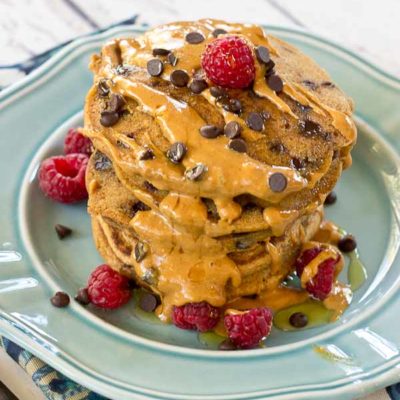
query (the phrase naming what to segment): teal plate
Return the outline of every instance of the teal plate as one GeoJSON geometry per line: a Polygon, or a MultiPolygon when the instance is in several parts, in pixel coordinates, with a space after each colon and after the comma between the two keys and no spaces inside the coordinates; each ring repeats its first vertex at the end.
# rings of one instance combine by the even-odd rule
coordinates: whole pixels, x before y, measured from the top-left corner
{"type": "Polygon", "coordinates": [[[92,268],[102,262],[92,242],[89,219],[84,205],[62,206],[45,199],[38,190],[36,174],[40,159],[60,151],[63,137],[68,128],[81,123],[83,99],[93,80],[87,68],[90,55],[99,49],[104,41],[114,36],[135,35],[143,31],[136,28],[119,28],[73,42],[24,80],[0,94],[0,301],[0,332],[30,351],[72,379],[99,393],[114,399],[221,399],[344,399],[356,397],[394,382],[400,379],[400,322],[397,316],[400,305],[400,173],[400,112],[400,81],[384,73],[343,48],[305,33],[270,26],[268,31],[294,44],[312,57],[329,71],[337,83],[356,100],[359,140],[354,152],[354,166],[345,172],[337,188],[339,202],[328,210],[328,217],[357,236],[360,251],[368,272],[367,280],[342,318],[333,324],[309,330],[286,333],[274,329],[264,348],[237,352],[222,352],[212,349],[213,345],[200,340],[196,334],[165,326],[138,310],[133,301],[116,312],[104,313],[73,303],[67,309],[54,309],[48,299],[58,289],[74,294],[83,284],[92,268]],[[62,242],[58,241],[53,229],[55,222],[71,226],[76,234],[62,242]]]}

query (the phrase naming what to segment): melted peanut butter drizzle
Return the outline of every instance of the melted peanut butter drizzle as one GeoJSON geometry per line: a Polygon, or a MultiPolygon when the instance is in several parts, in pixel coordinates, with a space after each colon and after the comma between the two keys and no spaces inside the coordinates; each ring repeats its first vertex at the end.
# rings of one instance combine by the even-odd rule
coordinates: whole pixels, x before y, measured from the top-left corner
{"type": "MultiPolygon", "coordinates": [[[[299,216],[299,212],[280,210],[277,205],[288,194],[307,188],[312,188],[331,166],[329,162],[319,171],[311,174],[308,180],[300,176],[296,170],[280,166],[270,166],[253,159],[246,154],[233,151],[227,147],[228,139],[224,136],[209,140],[199,135],[199,129],[207,123],[189,105],[145,84],[117,74],[115,69],[120,63],[144,69],[148,61],[153,58],[152,49],[161,48],[172,50],[180,62],[177,68],[165,63],[162,79],[169,80],[171,72],[178,68],[192,76],[201,66],[201,56],[206,45],[213,40],[212,32],[217,28],[225,29],[228,33],[241,36],[253,46],[265,45],[273,56],[280,57],[260,27],[254,25],[228,24],[221,21],[203,20],[197,22],[172,24],[157,28],[136,39],[111,40],[102,50],[103,66],[96,71],[98,79],[107,77],[112,83],[112,91],[134,99],[142,111],[151,115],[159,124],[166,139],[171,143],[182,142],[187,146],[188,152],[180,165],[174,165],[161,154],[152,160],[140,161],[140,155],[143,148],[129,140],[129,154],[125,155],[117,150],[102,133],[87,127],[86,132],[96,143],[107,148],[119,179],[124,182],[122,171],[139,175],[161,190],[166,190],[170,193],[157,205],[148,193],[138,189],[133,190],[136,197],[151,207],[150,211],[137,212],[130,224],[142,242],[147,243],[150,250],[148,255],[141,263],[134,262],[136,271],[141,274],[149,268],[156,268],[159,273],[157,289],[164,301],[159,316],[166,321],[169,317],[173,306],[191,302],[207,301],[217,307],[226,303],[226,287],[228,282],[234,287],[240,285],[241,279],[240,272],[221,244],[209,235],[220,230],[229,231],[232,222],[241,216],[242,209],[232,198],[242,194],[249,194],[269,202],[271,206],[265,209],[263,215],[273,234],[279,237],[299,216]],[[268,185],[269,176],[278,172],[287,178],[287,185],[284,191],[279,193],[273,192],[268,185]],[[206,165],[208,170],[200,180],[193,182],[184,177],[184,169],[192,168],[199,163],[206,165]],[[207,197],[214,201],[221,220],[217,223],[210,223],[207,218],[207,210],[200,197],[207,197]],[[201,32],[206,39],[200,44],[188,44],[185,40],[186,34],[194,31],[201,32]]],[[[305,88],[290,82],[284,82],[284,93],[302,104],[312,107],[316,113],[331,118],[333,127],[338,130],[347,138],[349,150],[355,139],[355,127],[350,117],[323,104],[305,88]]],[[[267,99],[276,107],[294,119],[298,118],[290,108],[265,82],[265,67],[256,62],[256,76],[253,88],[256,94],[267,99]]],[[[284,296],[280,287],[259,297],[270,306],[280,298],[290,298],[285,304],[305,296],[303,292],[284,296]]],[[[240,117],[219,108],[226,122],[240,120],[243,129],[242,136],[247,140],[256,140],[262,135],[245,127],[240,117]]],[[[278,272],[281,267],[281,258],[272,244],[267,241],[266,246],[272,260],[272,270],[278,272]]],[[[218,107],[207,90],[202,95],[218,107]]],[[[310,274],[310,279],[317,272],[310,267],[310,274]]],[[[123,143],[127,139],[121,135],[120,139],[123,143]]]]}

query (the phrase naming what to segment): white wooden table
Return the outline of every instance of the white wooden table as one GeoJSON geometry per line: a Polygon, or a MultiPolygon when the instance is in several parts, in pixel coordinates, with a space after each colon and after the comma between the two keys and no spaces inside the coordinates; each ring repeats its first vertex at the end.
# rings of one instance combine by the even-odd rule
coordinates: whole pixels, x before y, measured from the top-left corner
{"type": "MultiPolygon", "coordinates": [[[[0,65],[17,63],[75,37],[109,25],[138,14],[137,22],[153,25],[176,20],[210,17],[242,22],[250,22],[285,26],[311,31],[346,46],[393,75],[400,77],[400,28],[399,24],[400,8],[400,0],[333,0],[329,1],[315,0],[201,0],[196,2],[192,0],[0,0],[0,65]]],[[[4,381],[16,394],[22,400],[43,400],[43,396],[19,367],[0,350],[0,381],[4,381]]],[[[0,386],[0,400],[11,398],[5,393],[3,394],[0,386]]]]}

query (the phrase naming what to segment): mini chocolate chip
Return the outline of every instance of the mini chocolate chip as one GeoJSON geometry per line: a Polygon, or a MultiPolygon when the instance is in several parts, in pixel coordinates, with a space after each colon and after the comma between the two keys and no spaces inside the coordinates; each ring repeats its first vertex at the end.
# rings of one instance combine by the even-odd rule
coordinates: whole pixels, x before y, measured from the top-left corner
{"type": "Polygon", "coordinates": [[[357,245],[356,241],[353,235],[347,235],[345,236],[339,240],[338,245],[339,250],[340,250],[345,253],[354,251],[356,249],[357,245]]]}
{"type": "Polygon", "coordinates": [[[224,132],[225,136],[231,139],[233,139],[239,137],[241,133],[242,129],[242,128],[238,122],[234,121],[231,121],[227,123],[224,128],[224,132]]]}
{"type": "Polygon", "coordinates": [[[59,239],[61,240],[70,235],[71,235],[72,231],[72,229],[63,225],[59,224],[56,224],[55,226],[55,230],[57,234],[59,239]]]}
{"type": "Polygon", "coordinates": [[[176,70],[172,72],[170,76],[170,80],[174,86],[179,87],[184,87],[188,84],[189,80],[189,76],[185,71],[181,70],[176,70]]]}
{"type": "Polygon", "coordinates": [[[205,125],[200,128],[200,134],[205,138],[212,139],[217,137],[221,135],[222,134],[222,130],[216,126],[214,125],[205,125]]]}
{"type": "Polygon", "coordinates": [[[256,56],[259,62],[267,64],[270,60],[270,54],[268,48],[264,46],[257,46],[255,50],[256,56]]]}
{"type": "Polygon", "coordinates": [[[184,143],[180,142],[174,142],[169,149],[166,154],[167,158],[172,162],[176,164],[180,163],[184,157],[187,151],[187,149],[184,143]]]}
{"type": "Polygon", "coordinates": [[[228,147],[233,150],[240,153],[246,153],[247,151],[247,145],[245,141],[243,139],[239,138],[234,138],[236,139],[231,139],[228,144],[228,147]]]}
{"type": "Polygon", "coordinates": [[[308,119],[300,122],[300,127],[304,134],[311,136],[314,135],[320,134],[322,130],[320,125],[317,123],[311,120],[308,119]]]}
{"type": "Polygon", "coordinates": [[[153,150],[149,148],[147,148],[142,151],[139,156],[139,160],[143,161],[148,160],[154,159],[155,157],[153,150]]]}
{"type": "Polygon", "coordinates": [[[325,200],[324,204],[327,205],[331,205],[337,202],[337,196],[335,192],[333,191],[329,193],[325,200]]]}
{"type": "Polygon", "coordinates": [[[137,262],[141,262],[146,256],[148,252],[148,248],[146,244],[138,241],[135,246],[134,251],[134,255],[135,259],[137,262]]]}
{"type": "Polygon", "coordinates": [[[297,328],[301,328],[305,327],[308,323],[308,319],[307,315],[301,312],[294,312],[289,318],[289,322],[292,326],[297,328]]]}
{"type": "Polygon", "coordinates": [[[118,121],[120,117],[118,113],[116,112],[106,110],[102,112],[101,111],[100,123],[105,127],[110,127],[116,124],[118,121]]]}
{"type": "Polygon", "coordinates": [[[237,350],[237,348],[234,344],[230,339],[225,339],[219,344],[218,349],[224,351],[228,351],[237,350]]]}
{"type": "Polygon", "coordinates": [[[216,86],[212,86],[210,89],[210,94],[214,97],[218,99],[222,98],[227,96],[227,94],[225,90],[221,88],[216,86]]]}
{"type": "Polygon", "coordinates": [[[305,161],[296,157],[293,157],[290,162],[292,167],[298,170],[301,169],[305,168],[305,161]]]}
{"type": "Polygon", "coordinates": [[[178,59],[174,54],[173,52],[170,52],[167,57],[167,59],[171,66],[176,66],[178,61],[178,59]]]}
{"type": "Polygon", "coordinates": [[[273,192],[280,192],[284,191],[287,186],[287,179],[285,175],[281,173],[277,172],[279,173],[274,173],[270,176],[268,181],[270,187],[273,192]]]}
{"type": "Polygon", "coordinates": [[[261,116],[264,120],[265,121],[269,120],[271,118],[271,114],[267,111],[263,111],[259,114],[261,114],[261,116]]]}
{"type": "Polygon", "coordinates": [[[53,306],[57,307],[58,308],[63,308],[68,306],[70,302],[70,299],[68,294],[64,292],[56,292],[55,294],[50,300],[53,306]]]}
{"type": "Polygon", "coordinates": [[[108,104],[108,110],[106,111],[115,112],[119,112],[123,110],[121,109],[125,106],[126,102],[123,96],[119,94],[115,94],[113,93],[108,104]]]}
{"type": "Polygon", "coordinates": [[[80,288],[78,291],[77,295],[75,296],[75,300],[82,305],[88,305],[90,302],[90,300],[87,288],[80,288]]]}
{"type": "Polygon", "coordinates": [[[153,56],[167,56],[170,52],[171,51],[166,49],[160,48],[154,48],[152,52],[153,56]]]}
{"type": "Polygon", "coordinates": [[[95,159],[95,165],[94,163],[95,170],[100,171],[105,171],[111,169],[112,165],[111,160],[101,152],[96,152],[95,159]]]}
{"type": "Polygon", "coordinates": [[[275,63],[271,60],[267,63],[266,64],[266,71],[265,75],[266,77],[271,76],[274,72],[275,63]]]}
{"type": "Polygon", "coordinates": [[[227,31],[223,29],[219,28],[215,29],[212,33],[213,37],[217,37],[222,34],[227,34],[227,31]]]}
{"type": "Polygon", "coordinates": [[[98,92],[100,96],[105,97],[109,94],[110,90],[106,79],[101,79],[98,84],[98,92]]]}
{"type": "Polygon", "coordinates": [[[198,163],[193,167],[185,171],[185,177],[190,180],[193,181],[195,181],[201,178],[203,174],[207,171],[207,167],[203,164],[202,163],[198,163]]]}
{"type": "Polygon", "coordinates": [[[224,103],[222,107],[223,107],[224,110],[237,114],[240,114],[242,110],[242,105],[239,99],[229,99],[227,103],[224,103]]]}
{"type": "Polygon", "coordinates": [[[250,112],[246,118],[246,122],[247,126],[253,130],[257,131],[259,132],[263,130],[264,126],[264,121],[260,114],[255,112],[250,112]]]}
{"type": "Polygon", "coordinates": [[[151,209],[151,208],[144,203],[140,201],[137,201],[131,208],[131,216],[133,217],[138,212],[143,211],[147,211],[151,209]]]}
{"type": "Polygon", "coordinates": [[[190,83],[189,87],[192,92],[196,94],[199,94],[205,90],[208,86],[207,82],[203,79],[195,79],[190,83]]]}
{"type": "Polygon", "coordinates": [[[270,144],[269,149],[274,152],[280,154],[284,153],[286,150],[285,146],[280,142],[274,142],[270,144]]]}
{"type": "Polygon", "coordinates": [[[302,84],[303,83],[306,86],[312,90],[316,90],[318,86],[317,85],[316,83],[310,80],[303,80],[302,84]]]}
{"type": "Polygon", "coordinates": [[[267,83],[270,88],[277,93],[278,93],[282,92],[283,88],[283,82],[281,78],[277,75],[274,74],[267,77],[267,83]]]}
{"type": "Polygon", "coordinates": [[[143,185],[145,188],[147,190],[151,192],[157,192],[158,190],[155,186],[148,181],[144,181],[143,184],[143,185]]]}
{"type": "Polygon", "coordinates": [[[186,41],[191,44],[198,44],[204,41],[205,38],[204,37],[200,32],[189,32],[185,37],[186,41]]]}
{"type": "Polygon", "coordinates": [[[142,310],[146,312],[153,312],[156,308],[158,304],[157,297],[153,294],[148,292],[144,292],[140,298],[140,300],[139,305],[142,310]]]}
{"type": "Polygon", "coordinates": [[[162,73],[164,68],[163,65],[162,61],[158,59],[152,59],[147,62],[147,70],[150,75],[154,77],[160,76],[162,73]]]}
{"type": "Polygon", "coordinates": [[[331,88],[335,87],[335,84],[329,81],[324,81],[326,82],[322,82],[321,85],[321,86],[326,87],[331,87],[331,88]]]}

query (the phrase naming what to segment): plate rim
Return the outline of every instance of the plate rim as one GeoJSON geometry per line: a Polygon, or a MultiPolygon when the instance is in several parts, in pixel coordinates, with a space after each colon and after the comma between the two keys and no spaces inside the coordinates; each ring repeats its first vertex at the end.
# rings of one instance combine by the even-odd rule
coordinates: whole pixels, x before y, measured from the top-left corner
{"type": "MultiPolygon", "coordinates": [[[[58,52],[41,66],[21,81],[3,90],[0,94],[0,109],[4,108],[15,101],[27,90],[33,90],[32,84],[42,77],[47,75],[51,71],[51,67],[60,61],[70,53],[82,46],[88,43],[100,40],[118,32],[142,32],[147,30],[147,27],[139,27],[132,25],[133,26],[116,27],[100,33],[77,39],[58,52]]],[[[357,64],[358,67],[361,67],[370,75],[380,79],[400,93],[400,79],[384,71],[372,63],[357,55],[351,51],[331,41],[305,31],[289,28],[271,26],[267,25],[266,28],[270,30],[308,38],[315,43],[321,43],[328,46],[330,50],[334,50],[357,64]]],[[[366,380],[362,380],[359,384],[363,387],[368,386],[368,381],[372,387],[378,381],[383,384],[393,378],[394,374],[389,371],[378,372],[372,381],[366,380]]],[[[326,390],[332,390],[341,389],[343,393],[354,393],[355,385],[346,384],[335,389],[324,389],[318,393],[314,391],[310,392],[300,391],[301,395],[313,396],[315,395],[326,394],[326,390]],[[354,388],[346,390],[347,387],[354,388]]],[[[0,329],[6,337],[7,326],[4,322],[8,319],[4,317],[2,309],[0,312],[0,329]]],[[[39,357],[43,358],[43,347],[33,345],[29,345],[28,350],[35,354],[40,353],[39,357]]],[[[9,322],[15,325],[8,328],[16,328],[24,332],[25,327],[9,322]]],[[[16,337],[16,342],[27,347],[24,340],[16,337]]],[[[48,362],[54,365],[58,359],[55,354],[49,352],[55,359],[48,362]]],[[[245,358],[252,356],[249,351],[245,358]]],[[[288,394],[287,399],[292,398],[292,394],[288,394]]],[[[293,393],[298,399],[297,391],[293,393]]],[[[366,376],[372,375],[369,370],[366,376]]],[[[380,138],[387,143],[386,138],[380,138]]],[[[82,382],[82,379],[72,378],[77,380],[82,382]]],[[[396,359],[391,360],[391,363],[398,360],[396,359]]],[[[181,398],[174,395],[176,399],[181,398]]],[[[220,398],[214,396],[213,399],[220,398]]]]}

